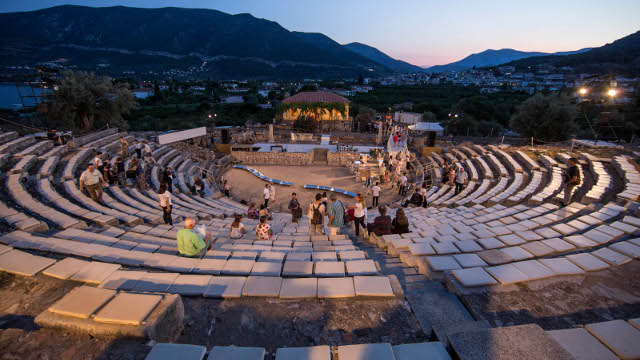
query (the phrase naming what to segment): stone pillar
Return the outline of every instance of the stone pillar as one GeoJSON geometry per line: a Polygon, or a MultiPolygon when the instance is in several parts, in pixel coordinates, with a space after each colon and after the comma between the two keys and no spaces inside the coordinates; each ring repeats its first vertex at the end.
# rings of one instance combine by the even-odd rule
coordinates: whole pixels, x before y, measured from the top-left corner
{"type": "Polygon", "coordinates": [[[274,142],[273,125],[274,124],[269,124],[268,127],[268,140],[270,143],[274,142]]]}
{"type": "Polygon", "coordinates": [[[383,125],[382,121],[379,121],[378,124],[378,134],[376,142],[376,145],[379,145],[382,140],[383,129],[383,125]]]}

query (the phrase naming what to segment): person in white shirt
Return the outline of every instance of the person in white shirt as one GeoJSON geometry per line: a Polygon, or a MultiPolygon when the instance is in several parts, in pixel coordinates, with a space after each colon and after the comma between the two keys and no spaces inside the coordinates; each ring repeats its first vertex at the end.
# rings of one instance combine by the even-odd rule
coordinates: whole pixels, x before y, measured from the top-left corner
{"type": "Polygon", "coordinates": [[[455,193],[456,195],[460,193],[467,182],[468,180],[468,176],[463,167],[460,167],[458,172],[455,176],[455,193]]]}
{"type": "Polygon", "coordinates": [[[241,223],[242,219],[242,215],[235,215],[235,218],[233,223],[231,224],[230,229],[230,238],[237,239],[237,238],[241,238],[246,232],[246,231],[243,224],[241,223]]]}
{"type": "Polygon", "coordinates": [[[406,195],[407,189],[407,180],[406,173],[402,173],[402,175],[400,178],[400,184],[399,191],[399,195],[404,196],[406,195]]]}
{"type": "Polygon", "coordinates": [[[372,189],[373,198],[372,205],[375,209],[378,205],[379,197],[380,197],[381,187],[379,186],[379,182],[376,182],[375,186],[372,189]]]}
{"type": "Polygon", "coordinates": [[[101,158],[102,154],[102,152],[98,151],[96,154],[96,155],[93,160],[94,165],[95,163],[95,168],[103,174],[104,174],[104,167],[103,162],[101,158]]]}
{"type": "Polygon", "coordinates": [[[269,206],[268,205],[270,198],[269,184],[265,184],[265,187],[263,191],[264,204],[265,208],[269,206]]]}
{"type": "Polygon", "coordinates": [[[355,230],[356,236],[357,238],[360,234],[359,226],[363,226],[363,230],[366,230],[365,220],[366,212],[366,204],[363,195],[359,193],[356,197],[356,201],[355,205],[347,207],[350,209],[354,209],[354,214],[355,230]]]}
{"type": "Polygon", "coordinates": [[[159,205],[163,212],[163,219],[166,224],[173,225],[171,214],[172,210],[172,206],[171,193],[168,189],[168,184],[163,181],[160,185],[158,192],[158,199],[159,205]]]}
{"type": "Polygon", "coordinates": [[[425,182],[422,187],[420,191],[420,193],[422,197],[423,203],[422,202],[422,207],[427,207],[427,198],[426,193],[427,195],[427,189],[426,182],[425,182]]]}
{"type": "Polygon", "coordinates": [[[98,203],[102,203],[102,186],[106,186],[106,184],[101,173],[95,168],[95,164],[92,162],[90,162],[87,169],[81,175],[79,181],[79,188],[82,193],[83,187],[86,187],[91,197],[94,201],[98,203]]]}

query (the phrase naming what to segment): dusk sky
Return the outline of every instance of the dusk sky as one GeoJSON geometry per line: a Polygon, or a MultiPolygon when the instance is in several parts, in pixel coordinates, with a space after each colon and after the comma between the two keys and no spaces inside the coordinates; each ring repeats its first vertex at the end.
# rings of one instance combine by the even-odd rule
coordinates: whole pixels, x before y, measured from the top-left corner
{"type": "Polygon", "coordinates": [[[113,1],[105,0],[83,1],[31,0],[1,0],[0,12],[27,11],[64,4],[95,6],[165,7],[170,6],[215,9],[233,14],[246,13],[273,21],[292,31],[320,32],[343,44],[356,41],[373,46],[391,56],[420,66],[444,64],[459,60],[468,55],[488,49],[514,48],[518,50],[553,52],[600,46],[640,30],[640,0],[577,0],[573,1],[553,0],[524,1],[518,0],[493,0],[489,1],[463,0],[436,1],[428,0],[325,0],[321,1],[293,0],[266,1],[262,0],[191,0],[177,1],[155,0],[113,1]]]}

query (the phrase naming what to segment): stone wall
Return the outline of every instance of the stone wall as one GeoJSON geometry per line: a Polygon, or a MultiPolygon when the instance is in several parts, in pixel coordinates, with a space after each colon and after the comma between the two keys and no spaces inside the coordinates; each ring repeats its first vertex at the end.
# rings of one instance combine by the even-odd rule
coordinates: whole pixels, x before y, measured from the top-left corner
{"type": "Polygon", "coordinates": [[[266,152],[256,152],[234,151],[231,154],[239,161],[245,164],[258,164],[281,165],[308,165],[312,164],[312,157],[311,153],[298,153],[266,152]]]}
{"type": "Polygon", "coordinates": [[[356,152],[339,152],[335,153],[329,152],[327,155],[328,165],[333,166],[350,166],[356,161],[360,159],[360,154],[356,152]]]}

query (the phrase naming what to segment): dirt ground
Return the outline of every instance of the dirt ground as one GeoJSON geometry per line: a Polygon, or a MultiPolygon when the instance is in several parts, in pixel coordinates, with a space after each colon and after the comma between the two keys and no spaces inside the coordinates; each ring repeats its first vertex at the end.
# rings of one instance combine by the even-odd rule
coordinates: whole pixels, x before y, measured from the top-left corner
{"type": "Polygon", "coordinates": [[[535,323],[547,330],[570,328],[578,325],[620,319],[631,319],[640,316],[640,261],[633,261],[627,264],[582,276],[565,277],[562,281],[551,279],[522,284],[516,291],[468,295],[462,297],[465,303],[474,313],[487,320],[494,326],[505,326],[535,323]]]}
{"type": "MultiPolygon", "coordinates": [[[[318,190],[303,189],[305,184],[309,184],[333,187],[357,193],[362,192],[364,183],[356,180],[354,175],[347,167],[317,166],[290,166],[268,165],[247,165],[269,177],[293,183],[293,186],[284,186],[276,185],[276,203],[270,202],[271,211],[288,212],[287,208],[291,192],[296,192],[299,201],[304,210],[312,202],[318,190]]],[[[238,201],[245,200],[249,203],[254,202],[258,205],[263,202],[263,193],[265,182],[254,175],[245,170],[231,168],[224,175],[231,185],[231,194],[234,200],[238,201]]],[[[391,189],[387,187],[383,187],[379,204],[385,204],[400,199],[396,189],[391,189]]],[[[338,194],[339,199],[343,201],[345,205],[353,205],[355,202],[354,198],[338,194]]],[[[372,195],[366,196],[367,205],[371,207],[372,195]]],[[[326,194],[330,196],[330,191],[326,194]]]]}
{"type": "MultiPolygon", "coordinates": [[[[272,355],[278,347],[387,342],[394,344],[421,342],[428,340],[406,302],[398,300],[314,300],[244,299],[222,300],[183,297],[185,308],[185,318],[181,332],[176,337],[175,343],[199,344],[210,348],[217,345],[256,346],[265,347],[270,353],[265,359],[272,360],[272,355]]],[[[144,359],[154,343],[143,339],[119,338],[96,338],[90,335],[43,328],[34,323],[35,317],[80,283],[60,280],[40,275],[30,278],[0,273],[0,360],[46,359],[144,359]]]]}

